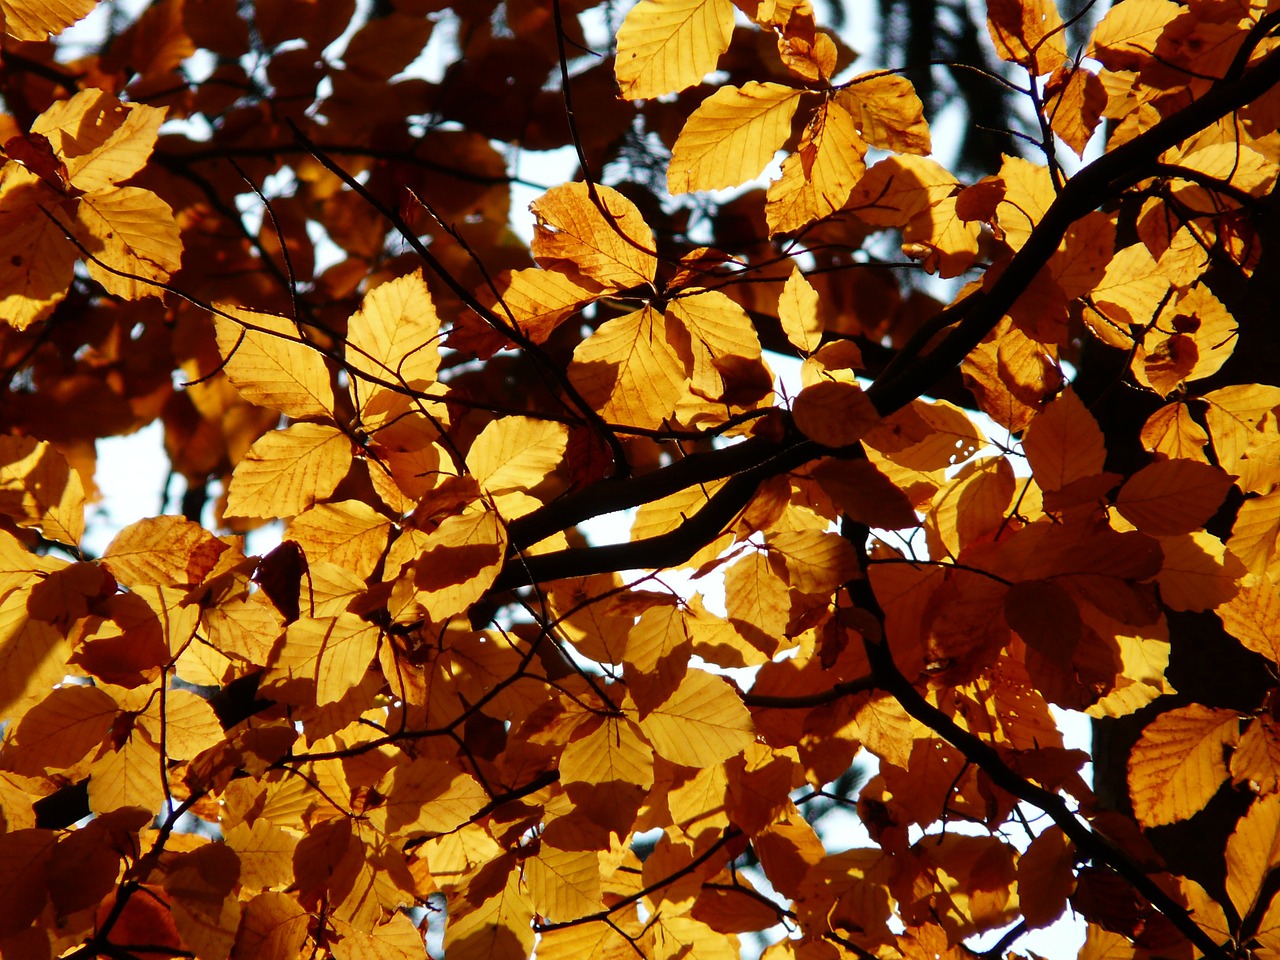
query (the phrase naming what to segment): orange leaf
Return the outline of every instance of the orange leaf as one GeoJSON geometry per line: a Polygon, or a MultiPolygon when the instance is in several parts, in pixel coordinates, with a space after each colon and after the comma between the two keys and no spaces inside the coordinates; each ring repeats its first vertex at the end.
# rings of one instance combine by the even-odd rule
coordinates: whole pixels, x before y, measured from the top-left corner
{"type": "Polygon", "coordinates": [[[809,438],[826,447],[837,448],[853,444],[879,421],[879,414],[859,385],[841,381],[823,381],[804,388],[792,403],[792,412],[797,428],[809,438]]]}
{"type": "Polygon", "coordinates": [[[620,192],[601,184],[595,187],[600,207],[593,202],[586,183],[568,183],[551,189],[529,206],[537,221],[531,248],[536,260],[548,270],[562,263],[607,288],[618,290],[651,284],[656,266],[655,240],[639,209],[620,192]]]}
{"type": "Polygon", "coordinates": [[[1131,752],[1128,764],[1130,791],[1137,820],[1144,826],[1168,824],[1187,819],[1205,806],[1228,776],[1224,748],[1234,746],[1239,737],[1238,712],[1193,705],[1164,712],[1147,726],[1131,752]]]}
{"type": "Polygon", "coordinates": [[[616,76],[622,96],[628,99],[649,99],[681,90],[698,82],[715,67],[720,56],[728,47],[733,28],[734,11],[730,0],[642,0],[629,10],[617,34],[616,76]]]}
{"type": "Polygon", "coordinates": [[[1219,468],[1192,460],[1167,460],[1154,463],[1137,472],[1125,483],[1115,500],[1117,511],[1145,533],[1158,536],[1190,533],[1202,526],[1218,509],[1231,486],[1231,478],[1219,468]]]}

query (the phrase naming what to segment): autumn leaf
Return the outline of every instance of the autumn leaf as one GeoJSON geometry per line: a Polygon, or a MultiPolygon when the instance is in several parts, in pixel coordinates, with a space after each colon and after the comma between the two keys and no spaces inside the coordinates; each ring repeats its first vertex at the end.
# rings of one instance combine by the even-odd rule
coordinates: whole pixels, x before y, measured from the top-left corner
{"type": "Polygon", "coordinates": [[[1223,748],[1234,746],[1239,736],[1237,714],[1233,711],[1193,705],[1164,712],[1145,728],[1130,757],[1128,768],[1131,796],[1138,821],[1145,826],[1173,823],[1187,819],[1203,808],[1228,776],[1223,748]]]}
{"type": "Polygon", "coordinates": [[[348,471],[352,461],[350,440],[338,429],[321,424],[297,423],[283,430],[267,433],[252,446],[237,466],[232,476],[225,515],[231,517],[254,517],[266,519],[298,515],[314,503],[331,495],[348,471]]]}
{"type": "Polygon", "coordinates": [[[570,265],[584,276],[607,288],[624,289],[651,283],[656,265],[655,244],[652,232],[637,207],[623,195],[611,187],[596,185],[594,196],[584,183],[573,183],[552,189],[529,206],[536,219],[532,251],[539,263],[548,268],[562,262],[570,265]]]}
{"type": "Polygon", "coordinates": [[[296,419],[311,417],[332,417],[336,401],[324,359],[300,335],[296,326],[282,317],[258,313],[227,305],[214,317],[219,349],[225,361],[224,371],[246,400],[272,407],[296,419]]]}
{"type": "Polygon", "coordinates": [[[733,26],[733,7],[729,0],[641,0],[628,13],[617,34],[616,76],[622,95],[629,99],[648,99],[677,91],[700,81],[704,75],[714,69],[721,54],[727,49],[733,26]]]}
{"type": "Polygon", "coordinates": [[[673,147],[668,173],[668,188],[672,194],[737,186],[760,174],[789,135],[791,122],[800,100],[801,90],[774,83],[751,82],[742,88],[725,87],[708,97],[690,117],[673,147]]]}

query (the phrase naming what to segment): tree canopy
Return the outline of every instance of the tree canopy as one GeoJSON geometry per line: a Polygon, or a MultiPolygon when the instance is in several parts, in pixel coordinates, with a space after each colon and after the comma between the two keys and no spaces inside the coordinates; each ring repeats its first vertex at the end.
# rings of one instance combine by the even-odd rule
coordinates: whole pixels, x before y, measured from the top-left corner
{"type": "Polygon", "coordinates": [[[1088,926],[1081,959],[1280,957],[1280,327],[1280,132],[1280,10],[1274,0],[1119,0],[1108,10],[1059,11],[1053,0],[988,0],[984,25],[955,20],[947,76],[964,78],[971,133],[996,122],[989,147],[939,144],[931,134],[935,44],[902,17],[934,3],[882,3],[885,37],[913,37],[898,64],[861,57],[823,20],[872,16],[870,8],[794,0],[374,0],[161,0],[129,8],[87,0],[0,0],[0,372],[0,958],[296,960],[647,958],[913,960],[1021,955],[1020,937],[1072,911],[1088,926]],[[99,441],[157,423],[182,490],[171,511],[128,525],[96,556],[83,545],[99,441]],[[1093,752],[1066,746],[1050,706],[1095,718],[1093,752]],[[857,813],[872,843],[855,847],[823,823],[835,808],[857,813]],[[536,183],[540,153],[573,155],[573,180],[536,183]],[[513,227],[513,197],[533,194],[531,242],[513,227]],[[273,523],[280,544],[255,556],[244,535],[273,523]],[[614,515],[630,534],[602,543],[599,519],[614,515]],[[98,32],[57,36],[91,12],[98,32]]]}

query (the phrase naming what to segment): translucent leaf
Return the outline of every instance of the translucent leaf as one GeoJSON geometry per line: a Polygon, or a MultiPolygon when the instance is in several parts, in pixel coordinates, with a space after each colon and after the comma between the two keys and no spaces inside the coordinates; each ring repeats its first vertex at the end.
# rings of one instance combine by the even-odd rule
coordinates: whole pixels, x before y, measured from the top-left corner
{"type": "Polygon", "coordinates": [[[569,378],[584,397],[607,421],[647,428],[657,427],[670,415],[683,392],[687,377],[688,363],[668,336],[666,319],[646,304],[640,311],[608,320],[576,348],[568,372],[569,378]]]}
{"type": "Polygon", "coordinates": [[[498,511],[507,517],[501,503],[505,494],[522,494],[525,498],[562,464],[568,440],[568,429],[561,423],[518,417],[504,417],[490,422],[476,439],[467,455],[467,465],[483,491],[498,500],[498,511]]]}
{"type": "Polygon", "coordinates": [[[879,416],[870,400],[858,385],[833,380],[816,383],[803,389],[792,404],[792,412],[797,428],[809,438],[826,447],[837,448],[854,443],[879,421],[879,416]]]}
{"type": "Polygon", "coordinates": [[[796,152],[784,159],[781,178],[770,185],[766,197],[766,218],[771,235],[796,231],[807,224],[832,214],[844,205],[854,186],[867,170],[863,159],[867,144],[857,133],[853,117],[836,102],[824,104],[816,111],[806,127],[796,152]]]}
{"type": "Polygon", "coordinates": [[[317,505],[296,516],[289,524],[289,538],[298,543],[312,565],[319,561],[328,561],[344,567],[362,579],[372,575],[385,550],[391,527],[390,521],[363,501],[349,500],[317,505]]]}
{"type": "Polygon", "coordinates": [[[1096,475],[1102,472],[1106,454],[1104,437],[1095,419],[1069,387],[1061,395],[1038,414],[1029,427],[1023,441],[1023,447],[1038,484],[1043,490],[1058,490],[1079,479],[1096,475]]]}
{"type": "Polygon", "coordinates": [[[4,15],[4,31],[18,40],[43,42],[52,34],[61,33],[63,29],[84,17],[96,6],[97,0],[1,0],[0,11],[4,15]]]}
{"type": "Polygon", "coordinates": [[[362,680],[375,655],[380,635],[379,628],[350,613],[343,613],[333,617],[304,617],[289,625],[282,644],[278,645],[270,665],[273,671],[287,677],[313,680],[316,684],[316,703],[322,705],[338,701],[362,680]]]}
{"type": "Polygon", "coordinates": [[[737,186],[761,173],[790,134],[792,121],[802,91],[779,84],[752,81],[741,87],[722,87],[706,98],[690,116],[675,143],[668,169],[668,189],[675,194],[737,186]]]}
{"type": "MultiPolygon", "coordinates": [[[[441,326],[430,294],[420,270],[376,286],[366,295],[359,310],[348,321],[346,359],[351,367],[377,380],[424,391],[435,380],[439,366],[439,350],[437,339],[441,326]]],[[[383,388],[353,376],[353,395],[359,399],[361,414],[367,414],[371,399],[383,388]]]]}
{"type": "Polygon", "coordinates": [[[1117,511],[1145,533],[1158,536],[1190,533],[1202,526],[1218,509],[1231,486],[1231,478],[1219,468],[1192,460],[1167,460],[1151,464],[1136,473],[1125,483],[1115,500],[1117,511]]]}
{"type": "Polygon", "coordinates": [[[626,289],[651,283],[657,263],[654,237],[638,208],[622,194],[610,187],[597,184],[596,191],[601,207],[592,201],[587,183],[575,182],[554,187],[529,206],[536,219],[531,249],[539,263],[548,268],[562,262],[591,280],[611,289],[626,289]]]}
{"type": "Polygon", "coordinates": [[[1237,711],[1210,708],[1194,704],[1165,712],[1147,725],[1131,753],[1128,764],[1130,792],[1137,820],[1145,827],[1184,821],[1203,808],[1228,776],[1224,748],[1234,745],[1239,737],[1237,711]]]}
{"type": "Polygon", "coordinates": [[[185,518],[176,516],[162,516],[141,520],[124,528],[110,543],[103,555],[103,562],[117,579],[130,586],[151,585],[193,586],[201,582],[214,567],[227,546],[209,531],[185,518]]]}
{"type": "Polygon", "coordinates": [[[837,97],[837,101],[853,116],[858,135],[870,145],[885,150],[924,156],[932,152],[931,138],[922,103],[911,82],[902,75],[880,73],[856,77],[837,97]]]}
{"type": "Polygon", "coordinates": [[[1280,796],[1273,795],[1256,799],[1237,823],[1226,845],[1226,890],[1240,917],[1249,915],[1261,890],[1267,874],[1280,863],[1280,796]]]}
{"type": "Polygon", "coordinates": [[[737,754],[756,738],[749,713],[735,690],[723,679],[701,670],[690,670],[673,695],[638,723],[660,756],[675,763],[698,767],[719,763],[737,754]]]}
{"type": "Polygon", "coordinates": [[[506,534],[496,513],[482,509],[472,510],[447,517],[429,536],[415,568],[415,581],[419,600],[434,621],[440,622],[464,612],[484,594],[493,583],[500,569],[506,545],[506,534]]]}
{"type": "Polygon", "coordinates": [[[351,467],[352,455],[350,439],[334,427],[312,423],[296,423],[283,430],[270,432],[258,439],[236,466],[230,482],[225,516],[270,519],[292,517],[302,512],[315,502],[330,496],[351,467]]]}
{"type": "Polygon", "coordinates": [[[599,857],[595,851],[562,850],[543,842],[536,856],[524,861],[525,879],[534,907],[539,914],[553,921],[574,920],[601,910],[603,906],[599,857]]]}
{"type": "Polygon", "coordinates": [[[680,90],[697,83],[715,67],[720,55],[728,48],[733,29],[734,9],[730,0],[642,0],[629,10],[617,34],[616,76],[622,96],[628,99],[650,99],[680,90]]]}
{"type": "Polygon", "coordinates": [[[382,790],[387,800],[373,813],[373,821],[382,832],[390,836],[410,838],[424,835],[449,833],[465,823],[489,801],[489,796],[475,779],[452,764],[426,758],[419,758],[398,765],[392,769],[382,790]]]}
{"type": "Polygon", "coordinates": [[[1053,71],[1067,59],[1065,29],[1054,0],[991,0],[988,4],[988,28],[997,53],[1002,59],[1026,66],[1033,75],[1042,75],[1053,71]]]}
{"type": "Polygon", "coordinates": [[[0,173],[0,278],[0,318],[19,331],[45,317],[62,298],[71,282],[78,252],[67,239],[59,222],[43,213],[41,207],[61,200],[31,172],[15,162],[8,162],[0,173]]]}
{"type": "Polygon", "coordinates": [[[46,538],[77,547],[84,530],[83,512],[85,496],[79,474],[71,469],[63,455],[52,444],[29,437],[0,436],[0,512],[9,516],[20,526],[39,528],[46,538]]]}
{"type": "Polygon", "coordinates": [[[49,771],[63,770],[72,766],[101,744],[118,712],[117,703],[107,694],[96,687],[76,685],[52,690],[47,697],[28,711],[19,724],[14,738],[6,745],[3,755],[8,768],[27,776],[37,776],[49,771]]]}
{"type": "Polygon", "coordinates": [[[805,355],[812,353],[820,345],[824,325],[818,311],[818,294],[797,267],[793,267],[791,275],[784,285],[778,304],[778,315],[783,330],[789,342],[805,355]]]}
{"type": "Polygon", "coordinates": [[[322,356],[308,343],[300,337],[296,325],[286,318],[247,310],[230,305],[219,305],[220,310],[236,319],[231,320],[219,315],[214,316],[219,350],[226,361],[224,372],[246,400],[274,408],[295,419],[314,417],[332,417],[336,405],[328,369],[322,356]]]}
{"type": "Polygon", "coordinates": [[[151,154],[167,110],[136,103],[124,104],[105,91],[88,87],[69,99],[55,102],[32,124],[31,132],[46,135],[52,147],[63,160],[72,186],[86,192],[106,191],[142,170],[151,154]]]}
{"type": "Polygon", "coordinates": [[[116,187],[80,197],[72,229],[78,240],[95,257],[86,261],[88,273],[110,293],[125,299],[136,299],[146,296],[162,297],[164,290],[156,284],[164,282],[180,267],[183,245],[170,206],[152,192],[136,187],[116,187]]]}

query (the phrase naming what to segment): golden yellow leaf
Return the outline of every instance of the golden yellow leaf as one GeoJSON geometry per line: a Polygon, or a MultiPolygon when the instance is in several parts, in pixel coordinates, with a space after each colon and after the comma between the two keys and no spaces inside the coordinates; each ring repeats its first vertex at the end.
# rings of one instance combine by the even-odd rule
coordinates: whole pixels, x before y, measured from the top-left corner
{"type": "Polygon", "coordinates": [[[332,617],[303,617],[288,626],[282,643],[277,645],[270,663],[268,677],[297,678],[316,681],[316,703],[322,705],[338,701],[352,688],[360,683],[374,658],[380,637],[379,628],[350,613],[344,612],[332,617]]]}
{"type": "Polygon", "coordinates": [[[668,170],[668,189],[674,194],[738,186],[761,173],[790,134],[792,118],[799,103],[801,90],[779,84],[752,81],[741,87],[721,87],[703,101],[686,122],[673,148],[668,170]]]}
{"type": "Polygon", "coordinates": [[[333,418],[335,399],[328,369],[320,353],[300,337],[297,326],[287,318],[246,310],[229,304],[219,304],[218,309],[234,319],[229,319],[219,314],[214,316],[219,350],[226,361],[224,369],[227,376],[247,401],[275,408],[293,419],[320,417],[333,418]]]}
{"type": "Polygon", "coordinates": [[[696,767],[701,767],[721,762],[737,754],[755,739],[755,732],[751,718],[739,695],[724,679],[701,670],[691,669],[672,696],[639,721],[639,726],[658,754],[671,762],[696,767]]]}
{"type": "Polygon", "coordinates": [[[1033,76],[1050,73],[1067,60],[1065,28],[1054,0],[991,0],[988,4],[988,29],[997,53],[1002,59],[1024,65],[1033,76]]]}
{"type": "Polygon", "coordinates": [[[508,501],[514,506],[516,500],[537,502],[528,495],[562,464],[568,440],[568,430],[562,423],[519,417],[504,417],[490,422],[475,440],[467,454],[467,466],[484,492],[494,499],[499,514],[509,519],[519,513],[503,509],[508,501]]]}
{"type": "Polygon", "coordinates": [[[0,717],[13,718],[21,716],[28,708],[44,699],[51,687],[60,682],[67,672],[67,662],[73,649],[62,633],[52,625],[28,616],[27,601],[31,591],[27,589],[15,589],[0,599],[0,717]]]}
{"type": "Polygon", "coordinates": [[[48,771],[59,771],[74,765],[102,743],[118,711],[115,701],[98,687],[74,685],[55,689],[23,715],[14,735],[5,745],[3,753],[6,768],[25,776],[39,776],[48,771]]]}
{"type": "Polygon", "coordinates": [[[1112,323],[1126,328],[1131,325],[1145,325],[1153,319],[1169,288],[1169,281],[1164,277],[1144,244],[1138,243],[1120,250],[1108,263],[1102,279],[1089,294],[1090,302],[1103,317],[1112,323]]]}
{"type": "Polygon", "coordinates": [[[1204,807],[1226,779],[1228,774],[1223,748],[1235,745],[1239,737],[1237,712],[1193,704],[1165,712],[1147,725],[1131,753],[1128,764],[1130,792],[1137,821],[1147,827],[1172,823],[1187,819],[1204,807]]]}
{"type": "Polygon", "coordinates": [[[909,80],[897,74],[873,74],[858,76],[837,95],[837,102],[853,116],[858,135],[870,145],[885,150],[924,156],[932,152],[930,131],[923,112],[923,105],[909,80]]]}
{"type": "Polygon", "coordinates": [[[156,747],[142,736],[130,736],[117,750],[108,752],[94,761],[89,767],[88,799],[90,810],[99,815],[125,807],[139,807],[150,812],[158,811],[165,798],[161,771],[164,761],[156,747]]]}
{"type": "Polygon", "coordinates": [[[956,177],[935,161],[910,155],[889,157],[875,163],[855,186],[846,203],[846,207],[865,223],[875,226],[904,227],[919,213],[953,194],[959,185],[956,177]]]}
{"type": "Polygon", "coordinates": [[[838,102],[826,102],[814,113],[806,127],[796,152],[784,160],[780,179],[770,184],[766,196],[766,219],[771,235],[794,231],[841,208],[849,197],[854,186],[866,171],[864,159],[867,144],[857,133],[854,118],[838,102]]]}
{"type": "Polygon", "coordinates": [[[814,595],[826,595],[857,575],[859,568],[856,552],[847,540],[834,532],[815,530],[781,532],[767,536],[767,544],[771,553],[776,552],[782,556],[787,570],[789,587],[802,593],[814,595]]]}
{"type": "Polygon", "coordinates": [[[4,32],[19,40],[44,42],[51,34],[56,34],[85,16],[96,6],[97,0],[3,0],[0,9],[4,17],[4,32]]]}
{"type": "Polygon", "coordinates": [[[73,187],[86,192],[104,191],[131,177],[143,169],[152,151],[167,110],[136,103],[124,104],[107,92],[91,87],[80,91],[69,99],[57,101],[32,123],[31,132],[46,136],[55,152],[65,163],[69,181],[73,187]]]}
{"type": "Polygon", "coordinates": [[[593,203],[587,183],[575,182],[554,187],[529,206],[536,220],[531,249],[536,260],[547,269],[563,264],[607,288],[618,290],[651,284],[657,264],[654,237],[638,208],[627,197],[610,187],[598,184],[595,189],[600,206],[593,203]]]}
{"type": "Polygon", "coordinates": [[[473,509],[448,517],[428,537],[427,544],[415,566],[415,583],[418,598],[433,621],[440,622],[466,611],[493,583],[501,567],[506,545],[506,533],[497,514],[491,510],[473,509]]]}
{"type": "Polygon", "coordinates": [[[263,817],[259,817],[251,824],[243,822],[237,824],[225,833],[225,843],[237,855],[240,865],[239,883],[246,888],[258,891],[291,885],[294,881],[292,857],[299,838],[287,832],[263,817]]]}
{"type": "Polygon", "coordinates": [[[1068,61],[1058,67],[1045,85],[1045,114],[1049,117],[1053,131],[1081,158],[1097,126],[1107,102],[1106,89],[1096,73],[1081,65],[1068,61]]]}
{"type": "Polygon", "coordinates": [[[1226,545],[1203,529],[1187,534],[1159,538],[1165,557],[1156,580],[1160,587],[1162,601],[1172,609],[1198,611],[1211,609],[1227,602],[1238,593],[1240,580],[1246,572],[1242,563],[1226,551],[1226,545]]]}
{"type": "Polygon", "coordinates": [[[215,712],[207,700],[187,690],[166,690],[163,698],[157,695],[150,701],[146,710],[138,715],[136,721],[138,729],[143,730],[157,747],[163,744],[166,756],[173,759],[190,759],[224,740],[224,732],[215,712]],[[160,708],[162,699],[164,704],[164,719],[162,722],[160,708]]]}
{"type": "Polygon", "coordinates": [[[1247,916],[1253,908],[1267,874],[1280,863],[1280,796],[1272,795],[1255,799],[1236,826],[1226,845],[1226,890],[1239,915],[1247,916]]]}
{"type": "Polygon", "coordinates": [[[83,510],[85,497],[82,482],[78,473],[70,467],[61,452],[52,444],[29,437],[0,436],[0,512],[7,515],[20,526],[38,528],[46,538],[77,547],[84,530],[83,510]]]}
{"type": "Polygon", "coordinates": [[[1033,419],[1024,436],[1023,447],[1037,483],[1043,490],[1056,491],[1079,479],[1102,473],[1106,453],[1104,436],[1095,419],[1071,389],[1067,389],[1033,419]]]}
{"type": "Polygon", "coordinates": [[[524,960],[533,954],[535,937],[532,927],[533,907],[521,885],[519,872],[513,870],[508,876],[502,889],[476,906],[461,899],[451,899],[448,920],[444,936],[444,949],[451,960],[524,960]]]}
{"type": "Polygon", "coordinates": [[[1236,485],[1246,492],[1267,493],[1280,478],[1280,417],[1276,412],[1280,407],[1280,387],[1258,384],[1237,384],[1206,393],[1203,398],[1209,405],[1205,417],[1220,467],[1237,476],[1236,485]]]}
{"type": "Polygon", "coordinates": [[[474,816],[491,798],[475,779],[452,764],[423,757],[399,764],[392,769],[381,791],[386,798],[385,803],[371,812],[371,820],[379,830],[390,836],[409,838],[431,834],[443,834],[454,830],[474,816]]]}
{"type": "Polygon", "coordinates": [[[767,656],[773,656],[785,640],[785,634],[790,618],[790,598],[787,582],[783,579],[776,563],[764,551],[751,549],[725,570],[725,603],[728,620],[744,639],[767,656]]]}
{"type": "Polygon", "coordinates": [[[225,516],[271,519],[295,516],[331,494],[350,469],[352,455],[351,440],[335,427],[315,423],[295,423],[283,430],[269,432],[257,440],[236,466],[227,493],[225,516]]]}
{"type": "Polygon", "coordinates": [[[132,587],[144,585],[190,587],[200,583],[214,567],[228,545],[198,524],[179,516],[161,516],[141,520],[122,529],[104,551],[102,561],[118,580],[132,587]]]}
{"type": "Polygon", "coordinates": [[[506,271],[498,280],[496,285],[501,296],[501,306],[487,286],[480,291],[480,297],[501,318],[508,319],[507,310],[522,332],[535,343],[544,343],[559,324],[583,306],[596,299],[600,291],[599,286],[573,270],[553,269],[547,270],[536,268],[506,271]]]}
{"type": "Polygon", "coordinates": [[[798,268],[793,266],[792,273],[784,285],[778,304],[778,315],[784,333],[791,344],[806,355],[815,351],[821,343],[824,324],[818,310],[818,297],[817,293],[798,268]]]}
{"type": "Polygon", "coordinates": [[[1033,229],[1041,220],[1056,196],[1048,169],[1042,165],[1024,159],[1005,155],[999,174],[1005,186],[1005,193],[996,210],[997,223],[1003,239],[1015,251],[1021,249],[1033,229]]]}
{"type": "Polygon", "coordinates": [[[236,960],[296,960],[306,941],[311,920],[310,914],[300,906],[294,896],[279,892],[268,891],[259,894],[245,904],[232,955],[236,960]]]}
{"type": "Polygon", "coordinates": [[[1251,720],[1230,760],[1230,771],[1235,784],[1248,783],[1254,791],[1262,795],[1275,794],[1280,784],[1280,727],[1270,716],[1263,714],[1251,720]]]}
{"type": "Polygon", "coordinates": [[[1230,552],[1242,562],[1250,573],[1258,576],[1269,575],[1273,580],[1280,579],[1280,489],[1276,489],[1262,496],[1245,500],[1238,510],[1227,545],[1230,552]]]}
{"type": "Polygon", "coordinates": [[[67,239],[59,222],[46,215],[41,208],[51,208],[61,200],[34,174],[16,162],[9,161],[0,172],[0,278],[0,318],[19,331],[45,317],[62,298],[71,282],[78,251],[67,239]]]}
{"type": "Polygon", "coordinates": [[[964,220],[957,214],[956,197],[944,197],[915,215],[903,230],[902,250],[907,256],[920,260],[926,272],[936,274],[945,279],[957,277],[969,268],[977,257],[980,226],[977,222],[964,220]]]}
{"type": "Polygon", "coordinates": [[[561,850],[543,841],[536,855],[524,861],[525,881],[536,913],[554,922],[575,920],[603,909],[600,865],[597,853],[591,850],[561,850]]]}
{"type": "MultiPolygon", "coordinates": [[[[376,286],[367,293],[358,311],[349,318],[346,345],[346,360],[351,368],[378,380],[422,391],[435,381],[438,372],[440,323],[428,288],[420,270],[376,286]]],[[[354,374],[352,391],[363,417],[367,417],[371,402],[381,392],[387,389],[362,380],[354,374]]]]}
{"type": "Polygon", "coordinates": [[[423,936],[408,915],[396,912],[388,921],[366,930],[362,924],[357,925],[335,916],[332,923],[340,938],[333,942],[331,947],[334,960],[419,960],[424,954],[423,936]]]}
{"type": "Polygon", "coordinates": [[[1101,61],[1114,71],[1147,62],[1165,26],[1184,9],[1172,0],[1122,0],[1110,9],[1096,27],[1086,54],[1101,61]]]}
{"type": "Polygon", "coordinates": [[[384,552],[391,528],[390,520],[362,501],[350,500],[317,505],[296,516],[289,524],[287,536],[299,544],[310,562],[327,561],[344,567],[363,579],[372,574],[384,552]]]}
{"type": "Polygon", "coordinates": [[[650,99],[681,90],[698,82],[715,67],[720,55],[728,48],[733,29],[734,8],[730,0],[641,0],[628,13],[617,33],[616,77],[622,96],[627,99],[650,99]]]}
{"type": "Polygon", "coordinates": [[[85,262],[88,273],[110,293],[126,299],[163,295],[164,291],[157,283],[166,281],[180,267],[183,245],[170,206],[152,192],[137,187],[125,186],[88,194],[79,199],[71,231],[95,259],[85,262]]]}
{"type": "Polygon", "coordinates": [[[654,751],[633,720],[627,717],[608,717],[586,735],[572,741],[564,748],[559,765],[561,779],[571,800],[582,814],[622,835],[630,830],[642,799],[654,782],[654,751]]]}
{"type": "Polygon", "coordinates": [[[631,696],[641,711],[646,712],[669,697],[686,674],[692,647],[687,621],[682,610],[676,605],[664,605],[645,611],[627,634],[624,662],[631,696]]]}
{"type": "Polygon", "coordinates": [[[671,414],[685,387],[691,362],[679,353],[667,328],[669,321],[647,304],[636,312],[608,320],[576,348],[568,370],[570,380],[583,396],[607,421],[646,428],[658,427],[671,414]]]}
{"type": "Polygon", "coordinates": [[[716,362],[732,357],[757,361],[761,356],[761,346],[755,328],[743,307],[720,291],[704,290],[671,300],[667,308],[667,320],[674,318],[687,333],[693,360],[690,385],[699,395],[715,399],[724,394],[724,381],[716,362]]]}
{"type": "Polygon", "coordinates": [[[826,447],[837,448],[857,442],[879,419],[879,414],[859,385],[840,381],[831,380],[818,382],[803,389],[793,402],[792,413],[797,428],[809,438],[826,447]]]}
{"type": "Polygon", "coordinates": [[[1158,461],[1138,471],[1123,486],[1114,501],[1118,512],[1145,533],[1161,536],[1191,533],[1203,525],[1218,509],[1232,484],[1230,477],[1219,468],[1192,460],[1174,460],[1158,461]]]}
{"type": "Polygon", "coordinates": [[[1170,459],[1185,459],[1208,463],[1204,448],[1209,438],[1203,427],[1193,420],[1185,403],[1175,402],[1162,407],[1150,416],[1139,434],[1145,449],[1170,459]]]}

